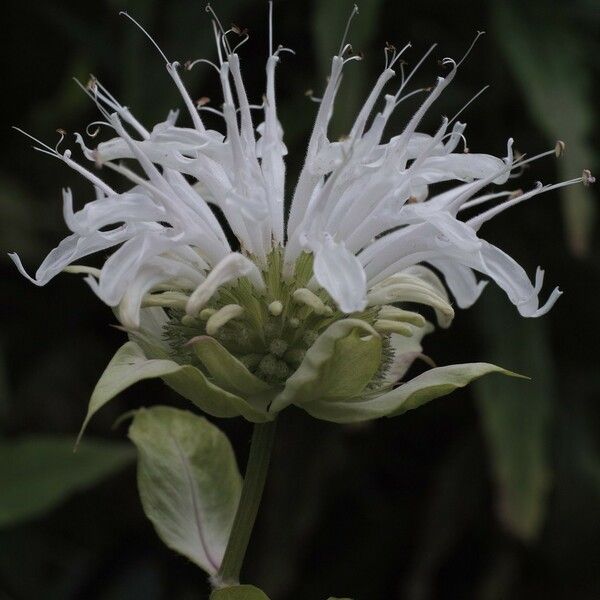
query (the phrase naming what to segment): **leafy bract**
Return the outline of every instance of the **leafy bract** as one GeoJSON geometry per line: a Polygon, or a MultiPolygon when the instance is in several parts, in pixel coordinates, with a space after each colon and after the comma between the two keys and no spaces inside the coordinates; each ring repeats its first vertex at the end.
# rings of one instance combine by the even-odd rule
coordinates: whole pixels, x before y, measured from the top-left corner
{"type": "Polygon", "coordinates": [[[265,411],[242,398],[224,390],[214,384],[198,369],[191,365],[181,365],[169,359],[148,359],[140,346],[135,341],[128,341],[117,351],[101,376],[92,394],[85,419],[79,435],[80,439],[92,416],[118,394],[135,383],[144,379],[161,378],[173,389],[207,413],[216,417],[227,417],[242,416],[253,422],[259,422],[270,420],[265,411]]]}
{"type": "Polygon", "coordinates": [[[222,560],[240,498],[242,481],[232,448],[227,438],[220,430],[205,419],[189,412],[162,406],[137,411],[129,430],[129,436],[138,449],[138,486],[144,511],[153,524],[159,536],[167,546],[185,556],[212,575],[217,572],[222,560]]]}
{"type": "Polygon", "coordinates": [[[335,422],[354,422],[386,416],[390,417],[399,415],[405,412],[416,408],[436,398],[447,395],[454,390],[465,386],[472,381],[490,373],[499,373],[510,376],[516,377],[520,376],[495,365],[487,363],[465,363],[435,368],[431,369],[390,391],[372,398],[356,398],[344,401],[317,401],[303,405],[309,414],[318,418],[335,422]]]}
{"type": "Polygon", "coordinates": [[[345,319],[333,323],[322,333],[308,350],[298,369],[287,381],[283,390],[272,403],[271,411],[278,412],[290,404],[302,405],[320,399],[332,398],[336,399],[354,396],[361,393],[378,370],[381,360],[381,339],[378,333],[364,321],[356,319],[345,319]]]}
{"type": "Polygon", "coordinates": [[[215,339],[209,336],[200,336],[191,340],[190,343],[199,359],[203,364],[216,384],[222,388],[231,392],[248,396],[266,395],[271,390],[270,386],[248,370],[246,366],[233,355],[215,339]]]}

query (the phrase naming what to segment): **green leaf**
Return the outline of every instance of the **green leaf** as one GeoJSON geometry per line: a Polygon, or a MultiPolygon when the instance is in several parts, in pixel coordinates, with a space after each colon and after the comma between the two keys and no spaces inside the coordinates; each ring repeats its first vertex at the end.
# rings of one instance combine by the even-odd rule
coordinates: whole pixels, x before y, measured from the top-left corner
{"type": "Polygon", "coordinates": [[[303,405],[316,399],[349,397],[361,393],[377,371],[381,360],[381,339],[378,333],[364,321],[357,319],[344,319],[331,324],[317,339],[307,352],[299,368],[287,381],[284,389],[274,400],[271,408],[272,412],[278,412],[290,404],[303,405]]]}
{"type": "Polygon", "coordinates": [[[81,445],[78,453],[73,454],[73,442],[70,437],[46,436],[31,436],[13,440],[0,440],[0,527],[13,525],[38,516],[54,508],[74,493],[88,488],[121,469],[134,459],[134,451],[127,445],[103,441],[87,441],[81,445]]]}
{"type": "Polygon", "coordinates": [[[242,483],[232,448],[227,438],[220,430],[205,419],[189,412],[161,406],[137,411],[129,430],[129,436],[138,449],[138,486],[145,514],[152,522],[159,536],[167,546],[185,556],[210,574],[215,574],[221,563],[239,501],[242,483]]]}
{"type": "Polygon", "coordinates": [[[479,407],[490,455],[498,496],[497,505],[501,521],[511,533],[525,541],[533,540],[540,531],[544,519],[550,483],[550,465],[549,448],[555,399],[555,385],[552,375],[554,371],[544,321],[539,319],[521,319],[499,294],[489,292],[480,303],[482,329],[489,354],[493,359],[507,363],[512,362],[532,377],[532,382],[525,390],[510,380],[497,378],[479,382],[476,387],[479,407]]]}
{"type": "Polygon", "coordinates": [[[210,600],[269,600],[268,596],[258,588],[250,585],[239,585],[213,591],[210,597],[210,600]]]}
{"type": "Polygon", "coordinates": [[[312,402],[303,406],[310,414],[318,418],[335,422],[354,422],[386,416],[390,417],[397,416],[405,412],[416,408],[436,398],[444,396],[459,388],[464,387],[472,381],[490,373],[499,373],[514,377],[520,376],[495,365],[486,363],[465,363],[430,369],[393,390],[372,398],[362,399],[358,398],[345,401],[312,402]]]}
{"type": "MultiPolygon", "coordinates": [[[[564,140],[568,148],[558,164],[560,178],[567,179],[580,175],[583,168],[594,168],[589,162],[596,156],[589,140],[594,128],[594,105],[591,98],[592,70],[586,56],[585,38],[567,8],[559,18],[555,11],[547,11],[545,1],[520,2],[495,0],[493,21],[497,29],[496,37],[521,88],[532,117],[547,135],[551,143],[558,139],[564,140]],[[535,22],[537,27],[530,27],[530,22],[535,22]]],[[[579,255],[586,253],[589,246],[596,209],[593,196],[581,185],[563,188],[563,208],[566,220],[568,239],[572,251],[579,255]]]]}
{"type": "Polygon", "coordinates": [[[245,365],[236,358],[215,339],[209,336],[200,336],[190,341],[196,354],[218,386],[231,392],[247,396],[264,395],[269,393],[272,388],[266,383],[250,372],[245,365]]]}
{"type": "Polygon", "coordinates": [[[250,404],[245,400],[218,387],[209,381],[200,370],[190,365],[181,365],[169,359],[148,359],[137,342],[129,341],[118,350],[101,376],[92,394],[85,419],[78,438],[79,440],[93,415],[118,394],[135,383],[144,379],[161,378],[178,393],[212,416],[225,417],[243,416],[254,423],[270,420],[263,410],[250,404]]]}

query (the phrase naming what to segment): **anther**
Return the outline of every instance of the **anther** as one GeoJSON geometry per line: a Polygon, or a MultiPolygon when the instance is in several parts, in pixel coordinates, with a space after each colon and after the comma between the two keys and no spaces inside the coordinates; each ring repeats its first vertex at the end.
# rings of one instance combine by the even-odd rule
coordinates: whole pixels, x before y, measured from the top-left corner
{"type": "Polygon", "coordinates": [[[221,327],[222,327],[231,320],[241,316],[244,312],[244,309],[240,306],[236,304],[230,304],[223,307],[210,316],[206,325],[206,330],[209,335],[215,335],[221,327]]]}
{"type": "Polygon", "coordinates": [[[582,181],[584,185],[586,187],[595,182],[595,178],[592,174],[590,170],[586,169],[584,169],[582,173],[582,181]]]}
{"type": "Polygon", "coordinates": [[[565,150],[565,143],[561,140],[557,140],[554,151],[557,158],[562,156],[565,150]]]}
{"type": "Polygon", "coordinates": [[[210,98],[206,96],[203,96],[196,101],[196,107],[199,108],[204,106],[210,103],[210,98]]]}
{"type": "Polygon", "coordinates": [[[231,26],[231,30],[239,36],[247,35],[248,33],[248,28],[242,27],[232,22],[231,26]]]}

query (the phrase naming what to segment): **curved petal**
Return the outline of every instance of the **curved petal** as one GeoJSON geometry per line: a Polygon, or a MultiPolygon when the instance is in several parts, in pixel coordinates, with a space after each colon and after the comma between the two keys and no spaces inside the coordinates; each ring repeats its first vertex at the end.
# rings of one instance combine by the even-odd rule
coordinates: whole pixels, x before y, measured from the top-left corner
{"type": "Polygon", "coordinates": [[[344,244],[336,242],[328,235],[324,242],[315,253],[314,268],[315,279],[331,296],[342,312],[349,313],[361,311],[366,307],[366,275],[362,266],[354,254],[347,250],[344,244]]]}
{"type": "Polygon", "coordinates": [[[265,284],[261,272],[255,264],[243,255],[238,253],[232,253],[226,257],[216,265],[208,275],[205,281],[198,286],[191,295],[186,308],[186,312],[191,315],[197,314],[201,309],[211,298],[220,286],[236,280],[241,277],[247,277],[256,289],[261,291],[265,289],[265,284]]]}

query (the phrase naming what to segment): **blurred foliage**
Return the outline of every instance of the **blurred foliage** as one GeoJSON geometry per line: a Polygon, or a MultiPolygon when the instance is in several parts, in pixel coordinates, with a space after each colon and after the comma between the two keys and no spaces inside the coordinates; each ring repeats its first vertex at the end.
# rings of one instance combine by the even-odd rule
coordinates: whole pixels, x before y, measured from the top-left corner
{"type": "MultiPolygon", "coordinates": [[[[486,235],[528,266],[545,265],[549,282],[559,282],[565,294],[550,314],[537,322],[520,320],[506,300],[489,288],[478,306],[460,314],[451,330],[428,338],[425,351],[439,364],[487,360],[533,377],[531,383],[495,378],[398,418],[352,427],[328,425],[291,409],[281,419],[269,483],[244,577],[262,588],[272,600],[304,600],[346,595],[356,599],[501,598],[589,599],[598,597],[600,467],[598,339],[600,318],[595,297],[600,288],[600,254],[593,216],[597,192],[579,187],[564,190],[562,216],[555,195],[524,204],[486,225],[486,235]]],[[[189,600],[209,596],[205,576],[194,565],[163,547],[142,511],[132,470],[83,468],[83,455],[53,457],[44,445],[50,435],[73,441],[98,375],[124,339],[110,326],[113,317],[77,278],[62,275],[41,291],[20,278],[9,260],[0,261],[3,307],[0,334],[0,429],[3,449],[26,442],[38,450],[33,456],[44,477],[10,459],[9,468],[39,488],[0,481],[1,500],[25,494],[22,508],[43,506],[40,487],[53,480],[52,511],[0,530],[0,599],[16,600],[189,600]],[[52,474],[65,467],[67,476],[52,474]]],[[[472,150],[502,153],[508,136],[514,136],[520,151],[537,154],[559,137],[568,143],[563,159],[535,164],[516,186],[574,177],[598,164],[597,73],[600,9],[597,0],[506,0],[400,3],[389,0],[362,0],[349,39],[366,60],[348,65],[333,126],[342,135],[383,63],[383,43],[414,44],[404,58],[413,64],[434,41],[440,45],[415,78],[415,87],[429,85],[438,72],[435,59],[462,54],[478,29],[488,31],[422,127],[429,132],[442,114],[453,114],[486,83],[493,87],[463,113],[472,150]]],[[[3,5],[5,26],[1,42],[5,85],[0,174],[0,248],[19,252],[28,266],[36,265],[62,234],[60,188],[68,184],[82,200],[90,190],[57,162],[27,150],[28,143],[8,128],[15,123],[54,145],[56,127],[77,131],[96,118],[94,107],[70,80],[95,74],[144,121],[157,122],[180,103],[159,56],[139,31],[117,14],[126,9],[146,25],[172,60],[214,55],[212,35],[202,4],[194,0],[106,0],[93,3],[59,0],[31,3],[9,0],[3,5]]],[[[288,187],[298,171],[316,107],[303,94],[309,88],[319,97],[332,53],[336,50],[353,2],[344,0],[275,1],[275,42],[296,49],[278,68],[279,109],[288,148],[288,187]]],[[[264,0],[220,0],[214,4],[225,23],[233,21],[250,29],[251,39],[241,52],[248,87],[259,101],[264,80],[267,22],[264,0]]],[[[124,410],[162,402],[190,408],[157,381],[138,384],[101,412],[89,429],[118,443],[124,431],[110,433],[111,423],[124,410]]],[[[219,99],[218,82],[209,69],[195,68],[186,80],[195,95],[219,99]]],[[[244,465],[250,432],[247,422],[221,421],[244,465]]],[[[403,103],[392,125],[397,131],[419,100],[403,103]]]]}
{"type": "Polygon", "coordinates": [[[489,447],[491,468],[497,487],[497,510],[500,520],[511,533],[526,542],[531,542],[538,534],[543,525],[550,483],[550,468],[549,443],[556,399],[555,367],[549,352],[545,320],[521,319],[496,290],[489,290],[481,301],[479,313],[482,324],[483,339],[490,355],[496,363],[521,370],[533,379],[529,385],[511,380],[506,382],[494,378],[489,381],[480,380],[475,384],[487,443],[489,447]]]}
{"type": "Polygon", "coordinates": [[[72,438],[36,435],[14,441],[0,441],[0,482],[3,491],[0,497],[0,528],[14,525],[49,511],[74,492],[89,488],[133,460],[134,453],[129,445],[112,443],[104,441],[87,441],[78,448],[78,453],[74,455],[73,442],[72,438]]]}
{"type": "MultiPolygon", "coordinates": [[[[599,46],[598,38],[590,43],[581,34],[581,27],[586,25],[583,16],[573,12],[565,2],[561,7],[556,3],[553,11],[547,10],[548,1],[538,0],[529,3],[495,0],[494,5],[494,29],[501,48],[511,62],[514,74],[523,91],[523,99],[535,120],[550,142],[560,139],[565,141],[568,149],[558,169],[560,179],[569,179],[582,167],[594,169],[597,165],[590,141],[594,126],[594,104],[591,97],[592,70],[589,57],[597,53],[599,46]],[[531,34],[530,22],[537,22],[535,34],[531,34]]],[[[570,250],[579,255],[587,253],[595,221],[596,207],[592,196],[579,186],[563,189],[563,207],[570,250]]]]}

